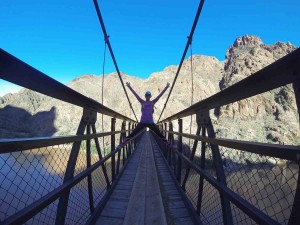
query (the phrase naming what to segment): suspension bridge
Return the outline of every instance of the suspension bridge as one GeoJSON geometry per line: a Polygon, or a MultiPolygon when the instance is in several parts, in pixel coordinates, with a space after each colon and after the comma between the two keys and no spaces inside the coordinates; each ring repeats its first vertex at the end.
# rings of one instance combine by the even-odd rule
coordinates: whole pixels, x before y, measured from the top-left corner
{"type": "Polygon", "coordinates": [[[5,51],[0,49],[0,78],[59,100],[82,108],[82,116],[77,129],[76,135],[40,138],[0,139],[0,224],[122,224],[126,225],[141,224],[213,224],[269,224],[277,224],[300,225],[300,179],[299,174],[300,146],[273,144],[217,138],[209,111],[287,85],[291,84],[294,90],[298,111],[300,107],[300,48],[296,50],[259,71],[227,88],[175,114],[161,120],[161,117],[173,89],[192,39],[204,1],[200,1],[193,25],[180,63],[168,96],[159,118],[158,124],[162,133],[167,137],[168,143],[164,142],[151,131],[143,130],[127,142],[123,143],[124,138],[136,127],[137,119],[126,91],[104,24],[97,1],[93,0],[107,45],[112,57],[123,88],[135,119],[130,118],[105,106],[98,102],[81,94],[46,75],[5,51]],[[183,133],[183,118],[196,114],[197,130],[195,134],[183,133]],[[96,121],[99,114],[111,117],[110,132],[97,132],[96,121]],[[99,141],[104,137],[110,137],[110,152],[104,153],[99,141]],[[188,153],[183,148],[184,140],[192,141],[192,146],[188,153]],[[243,164],[237,158],[242,155],[247,159],[243,164]],[[122,125],[118,131],[116,126],[117,122],[122,125]],[[176,121],[178,129],[174,129],[176,121]],[[92,144],[96,148],[92,152],[92,144]]]}

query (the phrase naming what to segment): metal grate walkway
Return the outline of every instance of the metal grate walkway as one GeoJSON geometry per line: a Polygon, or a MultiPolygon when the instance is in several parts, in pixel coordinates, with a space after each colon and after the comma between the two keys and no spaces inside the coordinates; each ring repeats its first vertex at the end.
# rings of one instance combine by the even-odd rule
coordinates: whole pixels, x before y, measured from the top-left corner
{"type": "Polygon", "coordinates": [[[149,132],[145,132],[141,139],[133,156],[115,188],[110,198],[101,213],[96,223],[98,225],[108,225],[112,224],[116,225],[161,224],[161,225],[174,224],[178,225],[182,224],[187,225],[194,224],[192,218],[187,209],[180,193],[177,189],[174,181],[171,177],[168,170],[159,148],[152,136],[149,132]]]}

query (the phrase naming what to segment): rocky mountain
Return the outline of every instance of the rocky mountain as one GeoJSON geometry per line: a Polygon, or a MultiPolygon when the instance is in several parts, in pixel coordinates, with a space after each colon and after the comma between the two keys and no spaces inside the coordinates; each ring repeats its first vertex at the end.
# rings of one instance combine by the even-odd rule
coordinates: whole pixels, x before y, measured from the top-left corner
{"type": "MultiPolygon", "coordinates": [[[[259,37],[246,35],[236,39],[232,46],[227,49],[225,61],[219,61],[216,57],[195,55],[184,61],[174,89],[162,118],[169,116],[191,105],[192,98],[191,59],[194,82],[193,99],[194,103],[210,96],[248,76],[296,49],[292,44],[279,42],[271,45],[264,44],[259,37]]],[[[299,144],[299,119],[292,86],[288,85],[271,91],[221,108],[210,112],[214,123],[217,136],[228,138],[286,144],[299,144]]],[[[6,95],[0,98],[0,138],[61,135],[75,134],[82,114],[83,109],[23,88],[19,93],[6,95]]],[[[176,64],[167,67],[162,71],[151,74],[146,80],[124,74],[122,74],[124,82],[129,82],[139,95],[143,97],[145,90],[150,90],[155,97],[165,86],[168,82],[172,82],[177,70],[176,64]]],[[[133,117],[119,79],[116,73],[104,75],[104,105],[129,117],[133,117]]],[[[69,87],[89,97],[101,102],[102,77],[94,75],[82,75],[68,84],[69,87]]],[[[155,104],[155,118],[157,121],[167,97],[167,93],[155,104]]],[[[140,118],[140,104],[127,88],[130,99],[138,118],[140,118]]],[[[104,131],[109,130],[110,118],[104,115],[104,131]]],[[[190,117],[184,119],[184,131],[189,133],[190,117]]],[[[102,130],[102,120],[100,114],[97,123],[98,132],[102,130]]],[[[194,134],[196,127],[193,121],[192,131],[194,134]]],[[[173,121],[176,130],[177,122],[173,121]]],[[[121,126],[119,121],[116,128],[121,126]]]]}
{"type": "MultiPolygon", "coordinates": [[[[238,138],[242,135],[245,139],[256,140],[260,137],[266,137],[261,141],[269,141],[283,144],[294,143],[299,143],[299,118],[292,85],[288,85],[223,107],[221,108],[217,124],[221,124],[230,130],[225,132],[221,129],[219,130],[220,136],[226,136],[232,138],[238,138]]],[[[259,37],[245,35],[245,36],[237,38],[233,45],[227,50],[224,68],[224,75],[220,83],[222,89],[229,87],[238,81],[252,74],[291,52],[297,48],[289,43],[278,42],[272,45],[265,45],[259,37]]]]}

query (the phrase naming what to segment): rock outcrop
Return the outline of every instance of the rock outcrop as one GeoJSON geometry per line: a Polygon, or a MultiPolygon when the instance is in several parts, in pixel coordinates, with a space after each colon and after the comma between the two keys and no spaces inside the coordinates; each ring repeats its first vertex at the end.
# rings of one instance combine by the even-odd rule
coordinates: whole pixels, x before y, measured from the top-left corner
{"type": "MultiPolygon", "coordinates": [[[[298,113],[293,90],[292,85],[288,85],[265,93],[222,107],[219,114],[218,123],[226,125],[226,132],[223,128],[218,129],[219,135],[231,138],[238,138],[241,134],[245,135],[245,139],[265,141],[269,141],[282,144],[295,143],[299,141],[299,128],[298,113]]],[[[224,70],[224,75],[221,82],[221,89],[226,88],[256,72],[296,49],[297,48],[289,43],[278,42],[273,45],[266,45],[261,41],[259,37],[246,35],[238,38],[233,45],[227,50],[224,70]]]]}

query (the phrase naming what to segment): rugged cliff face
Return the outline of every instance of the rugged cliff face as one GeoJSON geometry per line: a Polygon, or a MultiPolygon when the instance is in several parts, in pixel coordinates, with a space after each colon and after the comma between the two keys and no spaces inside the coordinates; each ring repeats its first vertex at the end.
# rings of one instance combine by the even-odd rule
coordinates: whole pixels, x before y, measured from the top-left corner
{"type": "MultiPolygon", "coordinates": [[[[215,125],[215,129],[218,136],[225,137],[276,143],[293,144],[299,143],[299,120],[292,87],[290,85],[223,107],[218,110],[211,111],[211,116],[215,125]]],[[[227,50],[225,62],[218,61],[215,57],[192,55],[194,84],[194,89],[193,103],[197,102],[210,96],[250,75],[296,49],[292,44],[279,42],[272,45],[265,45],[258,37],[245,35],[236,39],[233,45],[227,50]]],[[[19,93],[6,95],[0,98],[0,137],[4,138],[17,137],[41,136],[75,134],[82,112],[80,108],[23,88],[19,93]]],[[[171,115],[191,105],[191,57],[184,62],[176,84],[164,113],[163,118],[171,115]]],[[[122,74],[124,82],[129,82],[142,98],[145,91],[149,89],[154,97],[163,89],[168,82],[172,83],[178,67],[173,65],[166,67],[163,71],[154,73],[147,79],[142,79],[122,74]]],[[[105,75],[104,86],[104,105],[133,118],[132,114],[116,73],[105,75]]],[[[68,86],[85,95],[101,102],[102,77],[93,75],[83,75],[72,81],[68,86]]],[[[157,121],[167,97],[167,92],[155,106],[155,118],[157,121]]],[[[128,89],[133,106],[138,118],[140,118],[140,106],[128,89]]],[[[110,119],[104,115],[104,131],[109,129],[110,119]]],[[[97,123],[98,131],[101,131],[101,116],[99,114],[97,123]]],[[[185,132],[189,130],[189,123],[185,122],[185,132]]],[[[192,129],[195,130],[195,123],[192,129]]]]}
{"type": "MultiPolygon", "coordinates": [[[[241,134],[245,139],[265,141],[269,141],[283,144],[294,143],[298,142],[299,134],[299,125],[298,114],[292,85],[288,85],[223,107],[222,106],[218,119],[218,123],[226,126],[226,131],[221,128],[218,129],[219,135],[238,139],[241,134]]],[[[296,49],[294,46],[289,43],[278,42],[273,45],[265,45],[258,37],[245,35],[245,36],[237,38],[233,45],[227,51],[225,64],[224,68],[225,72],[220,84],[222,89],[226,88],[254,73],[296,49]]]]}

